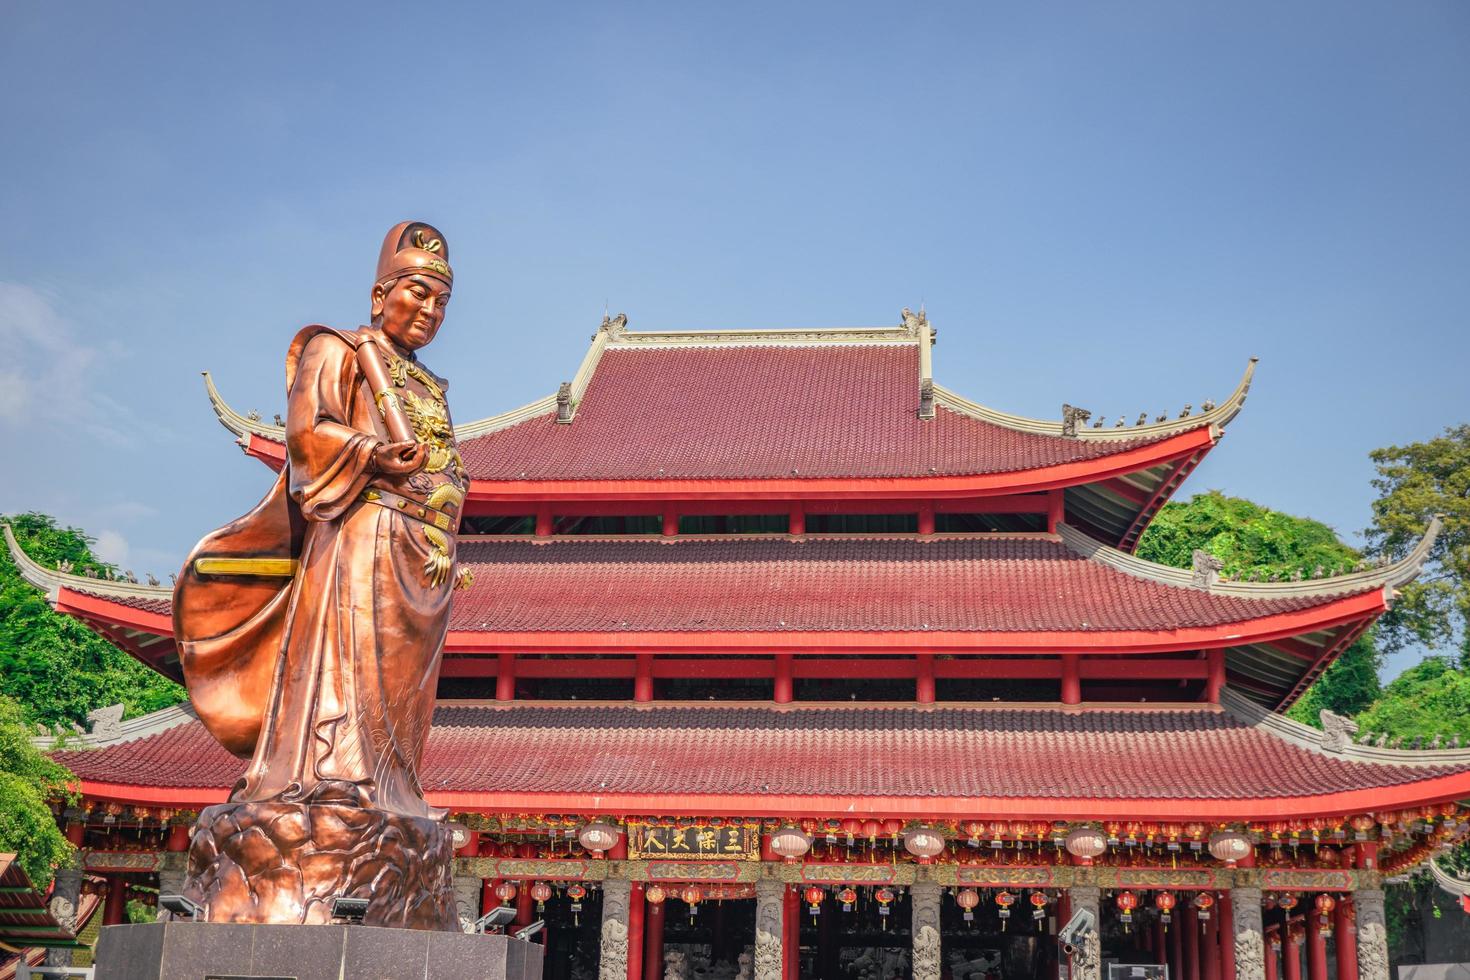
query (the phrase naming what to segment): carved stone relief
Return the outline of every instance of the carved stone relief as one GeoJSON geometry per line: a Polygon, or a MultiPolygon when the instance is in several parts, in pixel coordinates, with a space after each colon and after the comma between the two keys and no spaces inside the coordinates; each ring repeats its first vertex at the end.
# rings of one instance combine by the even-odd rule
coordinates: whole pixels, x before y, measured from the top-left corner
{"type": "Polygon", "coordinates": [[[604,883],[599,976],[601,980],[623,980],[627,977],[629,948],[629,919],[631,884],[628,880],[609,880],[604,883]]]}
{"type": "Polygon", "coordinates": [[[940,980],[942,972],[942,960],[940,922],[941,887],[938,883],[927,882],[915,882],[910,891],[912,918],[912,976],[917,980],[940,980]]]}
{"type": "Polygon", "coordinates": [[[1262,894],[1260,889],[1255,887],[1236,887],[1231,892],[1231,908],[1233,912],[1236,980],[1265,980],[1265,951],[1262,916],[1262,894]]]}
{"type": "Polygon", "coordinates": [[[756,911],[756,932],[754,954],[754,980],[781,980],[783,952],[782,946],[784,897],[786,888],[784,881],[762,880],[756,883],[757,906],[756,911]]]}
{"type": "Polygon", "coordinates": [[[1360,980],[1389,980],[1390,972],[1383,893],[1380,889],[1360,889],[1354,893],[1354,903],[1356,908],[1357,936],[1360,980]]]}

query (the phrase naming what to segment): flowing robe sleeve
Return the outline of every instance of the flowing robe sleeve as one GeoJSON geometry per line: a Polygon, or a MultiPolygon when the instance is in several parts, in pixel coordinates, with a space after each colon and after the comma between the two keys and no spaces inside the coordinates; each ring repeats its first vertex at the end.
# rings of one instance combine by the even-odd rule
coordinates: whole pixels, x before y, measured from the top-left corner
{"type": "Polygon", "coordinates": [[[375,433],[360,430],[350,425],[353,398],[363,395],[355,348],[333,333],[320,333],[308,341],[298,363],[289,393],[286,432],[291,494],[307,520],[328,522],[337,518],[355,501],[373,475],[372,452],[386,440],[375,433]]]}

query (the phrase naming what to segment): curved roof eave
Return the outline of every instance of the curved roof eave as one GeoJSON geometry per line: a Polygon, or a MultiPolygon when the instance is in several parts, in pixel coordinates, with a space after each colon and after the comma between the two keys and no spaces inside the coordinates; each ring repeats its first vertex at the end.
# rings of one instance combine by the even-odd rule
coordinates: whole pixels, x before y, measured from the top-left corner
{"type": "Polygon", "coordinates": [[[1099,561],[1123,573],[1169,586],[1201,589],[1213,594],[1243,598],[1328,597],[1377,589],[1385,589],[1385,601],[1391,601],[1394,590],[1411,581],[1420,573],[1443,526],[1442,517],[1434,515],[1420,540],[1404,558],[1387,565],[1330,577],[1282,582],[1243,582],[1222,579],[1212,573],[1203,573],[1152,562],[1098,542],[1087,534],[1065,523],[1058,524],[1057,532],[1071,550],[1091,560],[1099,561]]]}
{"type": "Polygon", "coordinates": [[[22,549],[9,523],[0,525],[10,556],[24,580],[45,592],[50,603],[55,604],[62,588],[70,588],[110,598],[153,600],[172,600],[172,588],[164,585],[153,586],[84,576],[47,568],[34,560],[22,549]]]}
{"type": "Polygon", "coordinates": [[[1001,412],[967,399],[951,390],[935,384],[936,401],[951,409],[998,426],[1032,434],[1103,441],[1160,437],[1208,425],[1221,430],[1239,414],[1246,400],[1259,359],[1253,356],[1248,362],[1242,378],[1230,396],[1209,410],[1165,421],[1109,429],[1077,427],[1075,436],[1065,436],[1062,421],[1038,419],[1001,412]]]}

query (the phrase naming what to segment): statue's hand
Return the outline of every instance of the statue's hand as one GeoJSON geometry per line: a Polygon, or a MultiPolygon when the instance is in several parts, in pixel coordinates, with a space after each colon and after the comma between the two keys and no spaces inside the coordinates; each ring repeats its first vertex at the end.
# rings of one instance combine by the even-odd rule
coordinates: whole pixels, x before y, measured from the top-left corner
{"type": "Polygon", "coordinates": [[[381,444],[372,453],[372,464],[378,472],[393,475],[403,475],[415,472],[423,468],[428,459],[429,448],[424,444],[412,441],[381,444]]]}

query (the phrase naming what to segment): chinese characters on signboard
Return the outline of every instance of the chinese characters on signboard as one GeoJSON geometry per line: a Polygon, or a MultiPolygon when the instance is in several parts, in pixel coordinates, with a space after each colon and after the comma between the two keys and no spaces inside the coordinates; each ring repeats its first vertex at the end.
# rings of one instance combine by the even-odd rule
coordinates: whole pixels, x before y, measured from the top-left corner
{"type": "Polygon", "coordinates": [[[630,857],[637,859],[651,859],[675,857],[690,858],[702,857],[759,860],[759,835],[757,829],[738,826],[706,827],[657,827],[646,826],[630,828],[630,857]]]}

